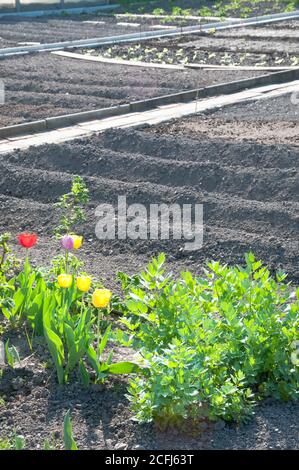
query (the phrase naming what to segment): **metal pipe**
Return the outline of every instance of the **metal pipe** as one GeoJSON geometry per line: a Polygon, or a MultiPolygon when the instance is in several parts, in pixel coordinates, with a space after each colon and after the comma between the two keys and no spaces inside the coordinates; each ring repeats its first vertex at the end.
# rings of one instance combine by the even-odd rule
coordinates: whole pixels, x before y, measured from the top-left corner
{"type": "Polygon", "coordinates": [[[20,0],[15,0],[15,8],[17,12],[20,12],[21,8],[20,0]]]}

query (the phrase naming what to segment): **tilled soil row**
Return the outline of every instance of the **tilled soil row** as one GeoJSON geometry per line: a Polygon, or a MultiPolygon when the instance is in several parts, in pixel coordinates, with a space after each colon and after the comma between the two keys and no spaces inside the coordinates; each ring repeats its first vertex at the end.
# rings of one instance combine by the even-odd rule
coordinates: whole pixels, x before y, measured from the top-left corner
{"type": "MultiPolygon", "coordinates": [[[[180,269],[187,269],[186,262],[191,264],[190,269],[197,272],[202,270],[203,264],[208,259],[216,259],[231,263],[244,263],[244,253],[249,250],[253,250],[257,256],[264,259],[272,270],[285,269],[289,274],[289,279],[298,283],[298,242],[293,219],[284,212],[268,209],[268,221],[262,221],[265,213],[259,214],[255,217],[254,209],[251,207],[251,213],[244,215],[244,209],[240,208],[230,216],[229,208],[224,208],[222,217],[216,220],[217,215],[222,208],[220,203],[215,211],[204,200],[204,216],[205,220],[204,233],[204,246],[202,250],[192,251],[184,251],[184,242],[180,240],[126,240],[106,240],[100,241],[95,238],[95,231],[97,219],[95,212],[97,201],[87,212],[87,226],[81,231],[86,240],[90,240],[89,251],[94,253],[92,261],[95,271],[98,272],[98,253],[112,256],[119,256],[121,269],[130,270],[132,263],[132,259],[144,255],[147,260],[163,250],[173,262],[181,261],[185,263],[180,269]],[[273,219],[280,219],[280,223],[273,230],[273,219]],[[252,227],[255,219],[260,226],[260,231],[252,227]],[[234,220],[238,216],[239,224],[234,220]],[[293,226],[288,231],[289,224],[293,226]]],[[[5,224],[1,229],[9,230],[13,233],[24,230],[38,230],[43,237],[52,235],[54,228],[57,224],[57,218],[52,205],[37,203],[31,200],[8,196],[0,196],[1,204],[6,213],[5,224]]],[[[110,267],[110,258],[105,266],[104,275],[112,279],[115,274],[110,267]]],[[[112,197],[117,193],[119,186],[115,184],[112,197]]],[[[158,197],[153,196],[153,203],[159,202],[158,197]]],[[[128,195],[127,202],[133,201],[128,195]]],[[[53,245],[50,250],[53,254],[53,245]]],[[[298,226],[298,220],[294,222],[298,226]]],[[[88,268],[90,260],[88,256],[88,268]]]]}
{"type": "Polygon", "coordinates": [[[0,19],[0,48],[17,46],[21,42],[28,42],[49,43],[67,41],[125,34],[132,32],[136,33],[136,28],[128,25],[123,26],[117,24],[120,20],[106,16],[102,17],[97,15],[73,15],[66,17],[49,17],[13,19],[0,19]]]}
{"type": "Polygon", "coordinates": [[[154,26],[153,30],[159,27],[162,29],[168,26],[190,26],[198,24],[205,24],[209,22],[207,19],[189,20],[185,18],[179,19],[167,19],[163,21],[157,17],[151,18],[139,18],[135,19],[129,16],[120,18],[112,15],[90,14],[83,14],[81,15],[68,15],[68,17],[58,17],[44,16],[40,18],[0,19],[0,48],[9,47],[13,47],[25,42],[36,42],[41,44],[82,39],[87,39],[141,32],[150,30],[154,26]]]}
{"type": "MultiPolygon", "coordinates": [[[[149,152],[151,141],[159,139],[147,138],[143,139],[142,131],[132,135],[126,131],[113,131],[104,135],[105,142],[108,146],[111,140],[113,149],[102,146],[102,139],[95,138],[88,141],[87,149],[84,145],[84,138],[81,145],[71,144],[54,147],[50,160],[48,156],[49,149],[43,147],[30,149],[19,157],[4,156],[0,162],[1,175],[7,182],[7,188],[14,178],[15,183],[12,189],[15,193],[20,178],[20,188],[27,172],[29,179],[33,172],[37,175],[33,184],[22,189],[24,196],[35,197],[38,181],[43,179],[44,171],[49,172],[47,191],[43,191],[43,196],[47,202],[50,197],[55,197],[63,190],[64,182],[63,173],[72,174],[77,173],[89,178],[95,199],[103,199],[102,186],[97,187],[98,179],[106,178],[110,180],[113,187],[113,181],[120,180],[129,188],[131,183],[142,182],[156,186],[164,186],[167,198],[175,186],[177,195],[182,199],[185,193],[189,191],[188,199],[194,202],[198,196],[208,195],[226,195],[228,199],[235,197],[239,197],[245,200],[268,202],[280,201],[297,202],[299,189],[298,168],[266,168],[262,164],[262,171],[257,170],[255,166],[244,166],[238,163],[225,165],[225,156],[222,162],[213,162],[209,160],[202,162],[186,160],[179,154],[164,154],[158,157],[149,152]],[[121,140],[123,132],[127,138],[137,139],[147,146],[147,154],[137,152],[129,144],[129,149],[125,150],[125,144],[121,140]],[[18,166],[25,168],[22,174],[18,174],[18,166]],[[56,189],[59,180],[62,187],[56,189]],[[82,146],[82,151],[77,148],[82,146]]],[[[203,149],[209,152],[208,143],[198,143],[195,147],[198,154],[202,154],[203,149]]],[[[255,153],[256,159],[260,149],[262,154],[268,152],[266,148],[259,144],[255,153]]],[[[150,203],[150,195],[144,194],[143,202],[150,203]]],[[[275,156],[279,159],[280,147],[275,147],[275,156]]],[[[293,161],[299,154],[294,148],[292,152],[293,161]]],[[[218,154],[217,142],[214,142],[213,149],[218,154]]],[[[222,152],[224,146],[220,143],[219,147],[222,152]]],[[[229,144],[224,151],[229,152],[229,144]]],[[[253,151],[252,146],[246,150],[253,151]]]]}
{"type": "MultiPolygon", "coordinates": [[[[298,142],[299,121],[298,92],[293,92],[274,97],[246,101],[234,104],[217,109],[208,110],[201,112],[197,115],[179,119],[173,119],[172,121],[149,127],[145,130],[149,133],[149,139],[152,135],[181,137],[192,142],[193,139],[205,140],[209,137],[211,141],[215,140],[225,147],[229,144],[233,161],[246,166],[265,165],[265,167],[272,167],[291,168],[296,166],[296,161],[292,159],[290,152],[287,150],[289,146],[298,148],[298,142]],[[252,154],[249,149],[252,142],[260,144],[258,155],[252,154]],[[272,155],[267,158],[263,148],[269,148],[273,150],[272,155]],[[276,159],[276,149],[279,149],[276,159]],[[233,147],[237,152],[232,152],[233,147]]],[[[223,161],[223,156],[221,152],[219,160],[223,161]]],[[[229,156],[225,155],[224,164],[229,156]]],[[[217,161],[219,157],[213,156],[217,161]]]]}
{"type": "Polygon", "coordinates": [[[177,137],[179,135],[189,140],[210,138],[223,141],[224,148],[229,142],[233,161],[238,161],[243,166],[265,165],[267,167],[291,168],[296,167],[296,162],[288,150],[289,145],[299,147],[299,116],[298,93],[290,93],[275,98],[250,101],[224,107],[218,110],[208,110],[200,114],[200,118],[197,116],[176,120],[150,128],[149,132],[164,136],[165,134],[177,137]],[[259,151],[256,155],[250,153],[251,141],[261,144],[259,151]],[[268,156],[261,150],[265,145],[274,151],[268,156]]]}
{"type": "Polygon", "coordinates": [[[0,106],[0,127],[16,124],[49,117],[107,107],[169,94],[229,81],[257,76],[260,72],[206,71],[189,70],[183,71],[122,66],[90,62],[59,57],[47,53],[34,55],[14,57],[0,61],[0,78],[4,80],[5,88],[5,104],[0,106]]]}
{"type": "Polygon", "coordinates": [[[298,212],[298,148],[290,146],[265,146],[253,143],[247,144],[244,156],[249,155],[246,167],[238,162],[237,155],[243,149],[234,144],[205,140],[191,140],[151,134],[143,130],[110,130],[97,137],[80,139],[61,145],[48,145],[1,157],[0,162],[1,173],[0,190],[3,195],[4,212],[12,215],[4,220],[8,229],[15,230],[17,225],[21,227],[41,225],[45,233],[50,233],[55,219],[52,205],[59,196],[68,191],[72,175],[79,174],[83,176],[91,190],[91,202],[88,227],[85,232],[86,238],[94,238],[96,220],[94,210],[98,203],[106,202],[117,205],[117,195],[126,195],[128,204],[140,203],[148,207],[153,203],[204,204],[205,237],[203,250],[184,252],[182,241],[141,240],[127,241],[117,240],[104,242],[105,248],[121,253],[127,250],[133,253],[146,253],[150,256],[162,250],[178,258],[191,256],[197,264],[210,257],[216,257],[231,262],[241,261],[245,251],[252,249],[273,267],[284,267],[294,279],[298,279],[298,231],[299,227],[298,212]],[[18,208],[20,199],[30,201],[30,208],[22,203],[18,208]],[[47,216],[39,217],[40,207],[47,216]],[[232,162],[232,155],[236,156],[232,162]]]}

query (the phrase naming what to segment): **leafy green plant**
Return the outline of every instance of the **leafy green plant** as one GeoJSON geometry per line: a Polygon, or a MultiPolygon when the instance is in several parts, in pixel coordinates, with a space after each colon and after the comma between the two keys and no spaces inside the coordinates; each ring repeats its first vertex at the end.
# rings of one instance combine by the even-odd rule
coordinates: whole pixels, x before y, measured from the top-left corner
{"type": "Polygon", "coordinates": [[[15,346],[9,346],[9,340],[7,340],[5,344],[5,350],[6,358],[7,362],[11,368],[14,368],[15,363],[18,362],[19,364],[21,363],[19,354],[15,346]]]}
{"type": "Polygon", "coordinates": [[[95,316],[92,308],[84,305],[78,310],[74,307],[77,300],[78,291],[73,283],[70,289],[64,289],[60,297],[49,292],[43,298],[43,314],[42,312],[44,334],[50,353],[56,367],[57,377],[60,384],[67,383],[72,371],[77,367],[81,380],[84,385],[88,385],[90,381],[90,374],[87,368],[87,363],[91,366],[95,373],[96,377],[96,381],[103,381],[110,374],[123,374],[136,373],[140,371],[139,365],[129,362],[124,362],[112,363],[113,350],[105,359],[103,354],[111,335],[111,324],[107,327],[102,335],[100,331],[100,320],[97,321],[97,329],[94,328],[95,316]]]}
{"type": "Polygon", "coordinates": [[[5,308],[11,308],[13,304],[11,297],[13,289],[14,289],[12,283],[9,283],[9,278],[13,275],[15,270],[19,267],[19,261],[12,253],[11,249],[9,245],[10,235],[9,233],[0,234],[0,309],[5,308]]]}
{"type": "Polygon", "coordinates": [[[64,421],[64,425],[63,430],[65,450],[78,450],[78,448],[73,436],[71,420],[70,419],[70,410],[68,410],[65,416],[64,421]]]}
{"type": "MultiPolygon", "coordinates": [[[[73,451],[78,449],[76,442],[74,438],[73,433],[71,419],[70,414],[70,410],[68,410],[64,418],[63,425],[63,437],[64,449],[69,451],[69,450],[73,451]]],[[[52,436],[52,442],[48,441],[50,440],[46,438],[43,444],[43,450],[54,450],[57,448],[57,444],[54,438],[52,436]]]]}
{"type": "Polygon", "coordinates": [[[180,279],[175,279],[171,274],[165,274],[164,255],[152,261],[144,272],[133,278],[120,274],[125,295],[126,312],[121,321],[126,328],[126,333],[118,332],[118,340],[128,341],[143,357],[145,365],[144,377],[137,377],[130,380],[129,396],[137,421],[177,422],[188,417],[197,418],[207,414],[210,419],[243,420],[249,416],[255,403],[264,396],[272,396],[285,400],[298,398],[299,367],[292,362],[293,345],[299,334],[299,289],[293,290],[285,281],[285,275],[279,272],[274,279],[266,267],[250,253],[246,255],[246,266],[231,267],[215,262],[208,263],[203,277],[193,277],[190,272],[182,273],[180,279]]]}
{"type": "Polygon", "coordinates": [[[0,451],[3,450],[24,450],[25,448],[25,440],[23,436],[22,435],[18,435],[15,433],[13,440],[12,440],[8,438],[4,438],[0,439],[0,451]]]}
{"type": "Polygon", "coordinates": [[[201,7],[198,11],[198,15],[204,17],[213,16],[212,13],[212,11],[206,6],[201,7]]]}
{"type": "Polygon", "coordinates": [[[152,12],[152,14],[156,16],[161,16],[166,14],[164,13],[166,13],[164,9],[160,8],[155,8],[152,12]]]}
{"type": "Polygon", "coordinates": [[[0,280],[8,277],[13,275],[14,271],[19,267],[20,261],[16,258],[11,249],[9,245],[10,234],[5,232],[6,233],[0,234],[0,280]]]}
{"type": "Polygon", "coordinates": [[[65,309],[65,304],[59,305],[56,298],[50,295],[44,298],[43,323],[44,334],[52,357],[56,367],[58,380],[60,384],[67,382],[70,373],[78,366],[89,347],[92,338],[91,334],[91,313],[89,309],[85,309],[81,315],[70,316],[69,309],[65,309]]]}
{"type": "MultiPolygon", "coordinates": [[[[31,268],[28,258],[26,258],[23,269],[17,276],[10,279],[7,284],[9,292],[9,298],[6,298],[6,302],[3,302],[2,307],[2,312],[13,327],[20,325],[28,318],[32,320],[34,327],[38,326],[33,323],[37,320],[32,318],[32,308],[36,311],[36,303],[39,295],[41,304],[43,293],[46,287],[46,285],[41,273],[37,270],[31,268]]],[[[35,312],[33,317],[37,316],[37,312],[35,312]]]]}
{"type": "Polygon", "coordinates": [[[10,439],[5,438],[1,438],[0,441],[0,451],[3,450],[11,450],[12,446],[10,441],[8,440],[10,439]]]}
{"type": "Polygon", "coordinates": [[[61,212],[60,222],[59,226],[55,230],[55,235],[60,236],[64,234],[71,233],[73,232],[77,225],[85,221],[85,215],[84,208],[89,201],[89,191],[85,183],[80,176],[75,176],[72,182],[71,191],[68,193],[61,196],[59,200],[56,204],[56,206],[61,212]]]}
{"type": "Polygon", "coordinates": [[[24,436],[20,435],[15,435],[14,444],[14,449],[17,450],[24,450],[25,448],[25,440],[24,436]]]}

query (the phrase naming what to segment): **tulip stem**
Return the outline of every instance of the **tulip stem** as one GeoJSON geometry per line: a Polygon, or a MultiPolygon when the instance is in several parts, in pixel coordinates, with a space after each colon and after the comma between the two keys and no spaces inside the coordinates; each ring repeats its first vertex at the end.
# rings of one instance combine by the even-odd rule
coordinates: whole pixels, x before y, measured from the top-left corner
{"type": "Polygon", "coordinates": [[[19,321],[20,321],[21,324],[25,316],[26,318],[27,313],[28,293],[29,270],[29,256],[28,249],[26,249],[26,254],[24,266],[24,281],[25,293],[24,297],[23,308],[21,309],[19,321]]]}
{"type": "Polygon", "coordinates": [[[64,322],[67,318],[67,311],[68,313],[67,304],[68,304],[67,300],[68,296],[67,289],[65,288],[62,293],[62,318],[64,322]]]}
{"type": "Polygon", "coordinates": [[[62,292],[62,310],[63,316],[65,319],[66,309],[66,289],[63,289],[62,292]]]}
{"type": "Polygon", "coordinates": [[[68,264],[69,256],[69,252],[70,251],[66,250],[65,261],[65,268],[67,274],[68,272],[68,264]]]}
{"type": "Polygon", "coordinates": [[[83,314],[84,308],[84,293],[82,294],[81,303],[81,319],[83,314]]]}
{"type": "Polygon", "coordinates": [[[99,356],[99,352],[100,336],[100,311],[99,309],[97,320],[97,362],[99,363],[100,358],[99,356]]]}

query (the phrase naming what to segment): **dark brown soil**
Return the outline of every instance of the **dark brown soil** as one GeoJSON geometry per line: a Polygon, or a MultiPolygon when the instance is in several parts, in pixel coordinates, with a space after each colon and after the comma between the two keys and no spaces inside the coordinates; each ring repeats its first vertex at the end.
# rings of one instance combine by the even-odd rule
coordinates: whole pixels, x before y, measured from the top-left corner
{"type": "Polygon", "coordinates": [[[46,53],[34,55],[13,57],[0,61],[0,76],[4,81],[6,93],[5,104],[0,106],[0,127],[34,120],[52,116],[91,110],[149,98],[195,88],[258,75],[258,72],[229,72],[199,71],[192,70],[180,71],[122,66],[89,62],[61,57],[46,53]]]}
{"type": "MultiPolygon", "coordinates": [[[[233,142],[238,145],[243,142],[242,149],[246,149],[248,142],[252,141],[267,145],[272,148],[277,148],[277,144],[279,145],[284,144],[287,149],[289,145],[299,147],[299,106],[291,102],[297,95],[288,94],[279,97],[257,101],[248,102],[224,107],[220,110],[208,111],[200,115],[200,120],[197,116],[185,119],[172,121],[172,123],[161,125],[159,129],[155,128],[155,132],[166,132],[170,135],[177,136],[178,134],[192,139],[201,138],[225,139],[225,141],[233,142]]],[[[282,167],[296,165],[295,159],[293,161],[290,152],[285,153],[286,158],[283,157],[284,154],[283,151],[275,157],[269,153],[269,162],[264,165],[268,166],[275,161],[275,165],[282,167]]],[[[243,151],[239,155],[238,159],[241,164],[247,166],[248,164],[248,154],[243,151]]],[[[257,156],[255,165],[262,161],[257,156]]]]}
{"type": "Polygon", "coordinates": [[[5,217],[1,222],[5,228],[14,231],[25,228],[40,229],[44,235],[50,234],[55,218],[52,203],[62,194],[68,191],[72,174],[83,175],[91,190],[92,201],[89,214],[89,222],[85,228],[85,238],[94,240],[90,249],[93,259],[99,251],[108,255],[124,256],[124,266],[130,258],[143,253],[147,258],[163,249],[174,259],[191,261],[194,269],[199,270],[206,258],[217,258],[231,263],[242,262],[244,252],[251,249],[273,268],[284,268],[289,274],[290,278],[298,282],[298,222],[298,141],[294,130],[298,129],[298,120],[295,116],[291,122],[288,118],[289,96],[253,105],[238,105],[218,112],[216,122],[206,115],[176,121],[151,128],[138,130],[127,129],[107,131],[98,136],[80,139],[60,145],[46,145],[0,157],[1,174],[0,184],[1,200],[5,217]],[[182,241],[96,241],[94,233],[96,220],[94,216],[94,208],[101,202],[117,203],[117,195],[126,195],[128,203],[139,202],[147,206],[151,203],[204,203],[204,249],[192,252],[184,252],[182,241]],[[227,118],[229,112],[239,115],[239,107],[243,109],[244,115],[249,119],[227,118]],[[282,126],[289,134],[289,143],[279,132],[275,135],[276,126],[282,126]],[[271,106],[272,112],[266,113],[259,118],[259,108],[263,106],[271,106]],[[275,117],[275,108],[279,114],[279,124],[270,122],[267,116],[275,117]],[[252,111],[246,114],[246,106],[252,111]]]}
{"type": "Polygon", "coordinates": [[[46,43],[84,39],[124,34],[132,32],[136,32],[136,28],[125,26],[117,25],[118,20],[112,17],[103,17],[96,15],[75,15],[64,17],[52,17],[12,19],[0,19],[0,48],[17,46],[21,42],[33,42],[46,43]],[[99,23],[90,23],[90,21],[94,21],[99,23]]]}
{"type": "MultiPolygon", "coordinates": [[[[5,404],[0,406],[0,439],[13,438],[15,432],[25,437],[27,449],[42,449],[46,438],[57,448],[62,448],[62,424],[66,411],[70,409],[74,436],[80,449],[120,449],[146,449],[157,450],[176,449],[180,450],[205,449],[298,449],[298,428],[299,406],[293,402],[284,404],[269,400],[257,407],[255,415],[250,423],[238,426],[220,421],[202,426],[196,435],[191,436],[178,430],[160,431],[153,425],[139,425],[131,420],[132,416],[128,408],[128,402],[125,397],[126,389],[126,379],[111,379],[104,385],[93,385],[85,388],[76,383],[65,386],[58,386],[55,379],[55,372],[47,363],[49,357],[38,337],[34,343],[34,356],[29,350],[24,338],[9,334],[12,344],[16,345],[23,360],[22,365],[14,370],[4,369],[0,384],[0,395],[5,399],[5,404]]],[[[127,353],[116,349],[115,360],[127,353]]]]}

